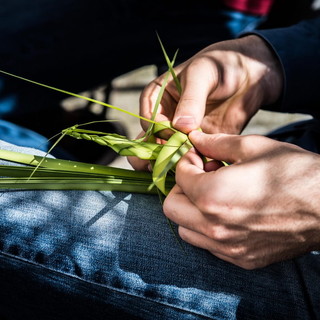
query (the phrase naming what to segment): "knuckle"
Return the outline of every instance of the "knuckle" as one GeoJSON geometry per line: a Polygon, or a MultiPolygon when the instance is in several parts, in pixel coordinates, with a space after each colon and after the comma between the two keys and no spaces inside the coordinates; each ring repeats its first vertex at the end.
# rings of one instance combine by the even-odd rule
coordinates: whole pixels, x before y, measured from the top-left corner
{"type": "MultiPolygon", "coordinates": [[[[256,148],[257,143],[253,135],[249,135],[247,136],[242,136],[239,140],[239,150],[240,150],[245,154],[240,158],[244,157],[246,153],[252,153],[249,151],[253,148],[256,148]]],[[[239,159],[241,160],[243,159],[239,159]]]]}
{"type": "Polygon", "coordinates": [[[201,54],[200,56],[199,54],[195,60],[194,58],[188,66],[187,69],[192,71],[194,70],[198,70],[199,67],[207,68],[210,67],[215,67],[212,65],[212,61],[210,57],[204,54],[201,54]]]}
{"type": "Polygon", "coordinates": [[[187,229],[183,228],[179,226],[178,229],[178,233],[181,239],[184,240],[184,241],[189,243],[190,241],[190,237],[189,237],[190,235],[187,229]]]}
{"type": "Polygon", "coordinates": [[[224,226],[218,226],[213,224],[209,224],[206,226],[206,230],[204,231],[205,235],[213,240],[220,242],[224,242],[230,239],[230,234],[226,229],[224,226]]]}
{"type": "Polygon", "coordinates": [[[228,217],[233,212],[229,209],[232,208],[229,203],[230,203],[230,198],[232,195],[229,190],[219,185],[220,181],[218,174],[215,178],[217,183],[211,185],[212,189],[209,193],[206,188],[199,188],[198,197],[194,200],[195,204],[202,213],[212,215],[218,218],[228,217]]]}
{"type": "Polygon", "coordinates": [[[247,154],[255,153],[256,149],[257,144],[258,145],[262,148],[270,147],[270,139],[267,138],[262,136],[256,135],[252,134],[254,135],[244,135],[239,137],[239,150],[241,150],[241,154],[242,154],[239,160],[241,161],[242,159],[247,157],[247,154]]]}
{"type": "Polygon", "coordinates": [[[198,194],[198,197],[194,200],[195,204],[199,210],[203,213],[209,214],[212,213],[216,212],[216,207],[215,198],[212,194],[211,192],[202,192],[198,194]]]}
{"type": "Polygon", "coordinates": [[[253,270],[261,267],[262,266],[259,262],[259,261],[255,256],[251,255],[245,255],[240,259],[238,261],[238,266],[246,270],[253,270]]]}
{"type": "Polygon", "coordinates": [[[175,211],[176,206],[174,202],[169,195],[164,201],[163,206],[163,210],[164,214],[168,217],[171,217],[175,211]]]}
{"type": "Polygon", "coordinates": [[[239,259],[245,259],[246,256],[248,251],[248,248],[244,246],[236,246],[238,247],[234,247],[230,248],[229,253],[229,254],[232,258],[239,259]]]}

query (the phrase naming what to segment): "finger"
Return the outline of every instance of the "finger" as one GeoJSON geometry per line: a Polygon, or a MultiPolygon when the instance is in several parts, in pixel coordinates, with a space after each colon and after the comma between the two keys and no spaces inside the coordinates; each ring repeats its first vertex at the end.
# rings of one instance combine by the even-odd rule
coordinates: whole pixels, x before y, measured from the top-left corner
{"type": "Polygon", "coordinates": [[[172,123],[175,128],[183,132],[188,133],[193,130],[200,128],[202,120],[205,114],[207,97],[209,93],[209,89],[212,85],[213,80],[209,78],[208,66],[207,63],[199,63],[195,62],[190,64],[180,76],[182,88],[182,93],[174,115],[172,123]]]}
{"type": "Polygon", "coordinates": [[[203,155],[212,159],[234,163],[250,159],[259,155],[268,150],[272,150],[276,143],[277,142],[268,138],[256,135],[241,136],[237,135],[221,134],[206,134],[198,131],[194,131],[189,134],[190,140],[198,151],[203,155]]]}
{"type": "MultiPolygon", "coordinates": [[[[163,209],[166,216],[172,221],[179,225],[202,234],[207,234],[211,231],[208,230],[209,222],[208,220],[200,211],[186,196],[177,184],[171,191],[167,197],[164,202],[163,209]]],[[[215,224],[214,217],[213,215],[210,219],[210,226],[215,224]]]]}
{"type": "Polygon", "coordinates": [[[226,246],[218,242],[211,239],[206,236],[189,229],[179,226],[178,230],[180,238],[182,239],[186,242],[196,247],[204,249],[208,251],[212,254],[220,258],[220,259],[234,263],[235,259],[225,254],[225,248],[226,246]]]}
{"type": "Polygon", "coordinates": [[[196,247],[209,251],[213,255],[220,259],[238,266],[243,267],[249,269],[249,267],[242,261],[244,257],[240,256],[234,256],[229,253],[233,251],[230,250],[230,246],[211,239],[201,234],[180,226],[179,225],[178,232],[181,239],[190,244],[196,247]]]}
{"type": "Polygon", "coordinates": [[[131,156],[129,156],[128,155],[127,160],[132,167],[134,169],[138,171],[150,171],[149,168],[150,162],[146,160],[142,160],[137,157],[131,156]]]}
{"type": "Polygon", "coordinates": [[[221,244],[226,243],[241,245],[248,240],[248,233],[246,229],[239,226],[233,222],[227,217],[213,211],[209,213],[203,212],[186,196],[178,185],[175,186],[167,197],[164,203],[164,212],[166,216],[177,224],[189,230],[191,230],[203,235],[221,244]]]}
{"type": "Polygon", "coordinates": [[[196,204],[203,195],[208,192],[208,188],[207,181],[215,171],[207,172],[204,171],[204,164],[202,158],[198,155],[194,149],[191,149],[186,155],[181,158],[177,165],[176,170],[176,182],[186,195],[192,202],[196,204]]]}
{"type": "MultiPolygon", "coordinates": [[[[153,81],[145,87],[140,96],[140,115],[145,118],[150,119],[152,118],[154,108],[156,104],[162,86],[163,76],[161,76],[153,81]]],[[[172,86],[169,82],[166,86],[166,88],[162,96],[161,103],[159,104],[156,116],[154,120],[158,122],[165,121],[171,121],[173,117],[176,106],[176,101],[171,94],[171,90],[168,89],[172,86]]],[[[151,123],[141,119],[141,125],[145,131],[151,123]]]]}
{"type": "MultiPolygon", "coordinates": [[[[155,80],[145,87],[140,96],[140,109],[139,114],[143,117],[151,120],[154,107],[161,88],[161,85],[155,80]]],[[[142,128],[146,131],[150,124],[148,121],[142,120],[141,119],[141,124],[142,128]]],[[[164,121],[168,120],[168,118],[164,116],[159,115],[158,121],[164,121]]]]}
{"type": "Polygon", "coordinates": [[[207,172],[215,171],[224,166],[222,162],[220,161],[213,160],[209,161],[205,163],[204,164],[204,170],[207,172]]]}

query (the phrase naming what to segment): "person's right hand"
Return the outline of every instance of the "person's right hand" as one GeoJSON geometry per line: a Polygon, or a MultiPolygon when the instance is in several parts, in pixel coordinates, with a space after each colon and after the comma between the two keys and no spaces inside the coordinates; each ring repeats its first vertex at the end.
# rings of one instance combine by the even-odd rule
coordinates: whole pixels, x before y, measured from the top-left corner
{"type": "Polygon", "coordinates": [[[207,250],[217,257],[246,269],[260,268],[275,262],[290,259],[314,250],[320,250],[320,203],[319,198],[320,156],[292,144],[276,141],[262,136],[254,135],[245,136],[222,134],[209,134],[193,131],[189,136],[196,149],[191,149],[179,162],[176,169],[176,184],[164,201],[164,212],[167,217],[178,225],[181,238],[190,244],[207,250]],[[215,160],[204,163],[198,153],[215,160]],[[221,160],[227,161],[231,166],[221,166],[221,160]]]}
{"type": "MultiPolygon", "coordinates": [[[[281,67],[276,56],[263,39],[255,35],[250,35],[242,38],[216,43],[204,49],[190,59],[178,66],[175,70],[182,87],[182,93],[180,97],[172,78],[167,84],[156,119],[157,121],[170,120],[175,128],[186,133],[201,127],[205,133],[224,133],[239,134],[261,105],[271,104],[277,100],[281,94],[283,78],[281,67]]],[[[143,92],[140,98],[140,114],[147,118],[151,118],[152,111],[165,75],[162,75],[150,83],[143,92]]],[[[149,124],[142,121],[142,126],[145,130],[149,124]]]]}

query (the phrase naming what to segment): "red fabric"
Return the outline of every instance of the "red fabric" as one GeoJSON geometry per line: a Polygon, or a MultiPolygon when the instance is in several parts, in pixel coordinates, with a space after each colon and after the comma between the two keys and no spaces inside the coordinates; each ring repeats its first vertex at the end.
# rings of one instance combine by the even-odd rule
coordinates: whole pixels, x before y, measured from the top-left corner
{"type": "Polygon", "coordinates": [[[224,4],[229,7],[236,10],[256,15],[267,15],[269,12],[271,8],[274,1],[275,0],[223,0],[224,4]]]}

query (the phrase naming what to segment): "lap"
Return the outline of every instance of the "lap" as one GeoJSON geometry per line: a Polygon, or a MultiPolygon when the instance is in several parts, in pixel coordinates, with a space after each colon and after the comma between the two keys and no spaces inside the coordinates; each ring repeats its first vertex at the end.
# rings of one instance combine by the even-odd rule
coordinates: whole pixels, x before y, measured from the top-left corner
{"type": "Polygon", "coordinates": [[[311,253],[297,259],[275,264],[259,270],[247,271],[218,259],[207,252],[183,243],[182,248],[163,214],[158,196],[109,192],[81,191],[2,191],[0,195],[1,214],[0,221],[1,315],[10,319],[18,319],[26,314],[35,315],[42,319],[105,318],[110,315],[114,319],[142,318],[151,319],[308,319],[320,314],[319,289],[315,285],[320,279],[320,254],[311,253]]]}

